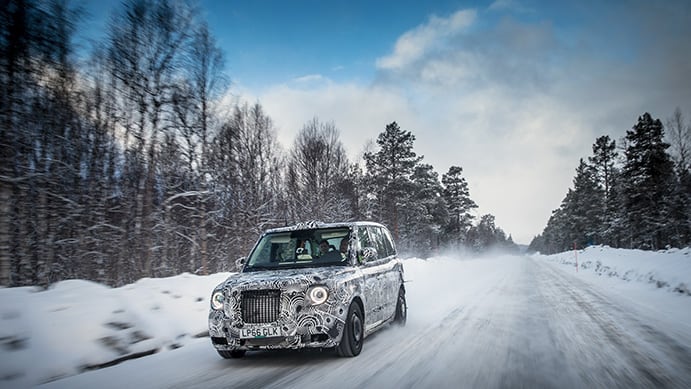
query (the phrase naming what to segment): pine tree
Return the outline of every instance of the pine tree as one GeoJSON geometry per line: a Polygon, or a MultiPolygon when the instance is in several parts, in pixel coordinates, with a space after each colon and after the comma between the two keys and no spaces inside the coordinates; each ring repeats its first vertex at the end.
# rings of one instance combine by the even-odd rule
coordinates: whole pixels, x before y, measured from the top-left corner
{"type": "Polygon", "coordinates": [[[604,191],[605,203],[610,196],[613,185],[614,177],[617,171],[615,165],[618,154],[616,151],[616,142],[605,135],[598,138],[596,140],[592,147],[593,152],[593,156],[589,157],[589,161],[594,170],[595,177],[604,191]]]}
{"type": "Polygon", "coordinates": [[[443,189],[439,180],[438,173],[434,171],[433,166],[428,164],[419,164],[415,168],[411,177],[414,187],[414,191],[412,204],[415,206],[410,214],[410,219],[407,224],[413,228],[411,239],[417,242],[417,249],[415,254],[422,255],[427,255],[432,251],[439,247],[442,227],[448,223],[448,211],[442,195],[443,189]]]}
{"type": "Polygon", "coordinates": [[[600,243],[600,231],[602,231],[602,210],[604,207],[604,200],[603,189],[599,187],[596,177],[596,171],[581,159],[574,180],[574,189],[567,194],[565,205],[565,211],[571,221],[571,228],[570,235],[579,248],[592,244],[600,243]]]}
{"type": "Polygon", "coordinates": [[[602,212],[604,201],[603,189],[599,186],[596,177],[596,169],[587,164],[581,159],[573,181],[574,187],[569,189],[559,208],[553,212],[542,234],[531,242],[531,249],[549,254],[570,249],[575,244],[579,247],[585,247],[586,245],[599,243],[602,226],[602,212]]]}
{"type": "Polygon", "coordinates": [[[616,215],[615,214],[617,206],[614,202],[615,198],[613,195],[615,178],[618,172],[615,166],[618,154],[616,151],[616,142],[605,135],[597,138],[592,147],[593,155],[588,160],[594,171],[594,178],[602,190],[603,199],[599,203],[602,207],[600,216],[601,218],[601,224],[598,233],[602,241],[611,244],[612,240],[615,240],[613,228],[616,215]]]}
{"type": "MultiPolygon", "coordinates": [[[[379,149],[376,153],[369,152],[364,155],[366,163],[368,179],[372,182],[375,193],[371,194],[377,198],[377,217],[392,228],[395,240],[399,242],[401,226],[399,222],[402,218],[400,214],[406,210],[412,187],[411,176],[416,165],[422,158],[417,156],[413,149],[415,137],[411,132],[402,130],[395,121],[386,126],[385,131],[379,134],[377,141],[379,149]]],[[[400,245],[405,248],[405,244],[400,245]]]]}
{"type": "Polygon", "coordinates": [[[663,141],[664,132],[662,124],[659,119],[653,119],[648,112],[639,117],[637,124],[626,134],[625,163],[622,172],[622,193],[625,199],[624,209],[626,210],[629,247],[634,248],[657,249],[671,243],[670,236],[673,229],[672,210],[672,203],[675,180],[672,160],[666,150],[670,146],[663,141]]]}
{"type": "Polygon", "coordinates": [[[590,165],[593,167],[595,178],[602,189],[604,198],[602,202],[601,225],[599,232],[602,242],[612,245],[617,245],[619,241],[619,233],[618,222],[621,218],[620,217],[621,206],[617,203],[619,199],[616,192],[616,182],[619,172],[616,166],[618,154],[616,151],[616,142],[607,136],[602,136],[597,138],[592,147],[593,151],[593,155],[589,158],[590,165]]]}
{"type": "Polygon", "coordinates": [[[480,220],[477,225],[470,228],[468,235],[470,245],[475,251],[480,252],[491,249],[501,248],[507,246],[507,241],[505,233],[502,229],[496,226],[494,216],[490,214],[486,214],[481,216],[480,220]]]}
{"type": "Polygon", "coordinates": [[[465,241],[467,232],[472,225],[474,217],[471,212],[477,207],[476,203],[471,199],[467,182],[462,175],[463,169],[458,166],[451,166],[448,172],[442,176],[443,192],[443,197],[447,205],[449,217],[448,223],[445,227],[446,242],[456,246],[462,245],[465,241]]]}

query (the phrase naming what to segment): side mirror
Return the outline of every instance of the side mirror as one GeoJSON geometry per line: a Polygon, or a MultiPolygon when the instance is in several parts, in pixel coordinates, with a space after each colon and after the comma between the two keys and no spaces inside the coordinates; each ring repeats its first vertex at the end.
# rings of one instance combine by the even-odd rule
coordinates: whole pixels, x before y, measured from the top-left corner
{"type": "Polygon", "coordinates": [[[235,260],[236,271],[240,272],[244,266],[244,265],[246,261],[246,257],[240,257],[235,260]]]}
{"type": "Polygon", "coordinates": [[[378,253],[376,248],[372,247],[365,247],[361,252],[360,257],[359,255],[360,262],[368,262],[374,260],[378,258],[378,253]]]}

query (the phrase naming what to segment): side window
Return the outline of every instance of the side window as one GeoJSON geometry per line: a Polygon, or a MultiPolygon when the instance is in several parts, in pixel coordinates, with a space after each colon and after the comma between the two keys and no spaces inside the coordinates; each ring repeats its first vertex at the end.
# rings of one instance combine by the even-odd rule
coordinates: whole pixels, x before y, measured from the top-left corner
{"type": "Polygon", "coordinates": [[[384,258],[388,256],[388,251],[386,246],[384,242],[384,237],[379,227],[368,227],[373,241],[373,245],[377,250],[378,254],[378,258],[384,258]]]}
{"type": "Polygon", "coordinates": [[[359,249],[363,249],[366,247],[372,247],[373,245],[370,239],[367,229],[364,227],[359,227],[358,230],[358,237],[360,245],[359,249]]]}
{"type": "Polygon", "coordinates": [[[388,254],[389,255],[396,255],[396,252],[394,243],[390,233],[387,229],[382,229],[382,235],[384,239],[384,242],[387,248],[388,254]]]}

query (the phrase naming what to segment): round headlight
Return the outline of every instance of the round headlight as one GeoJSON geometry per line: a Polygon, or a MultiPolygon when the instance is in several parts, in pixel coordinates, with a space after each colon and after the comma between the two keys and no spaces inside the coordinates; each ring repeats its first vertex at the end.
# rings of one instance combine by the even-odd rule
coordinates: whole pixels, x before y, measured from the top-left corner
{"type": "Polygon", "coordinates": [[[327,300],[328,296],[328,289],[323,286],[314,286],[309,288],[307,292],[307,296],[313,305],[318,305],[323,303],[327,300]]]}
{"type": "Polygon", "coordinates": [[[223,308],[224,302],[224,296],[222,291],[217,291],[212,294],[211,301],[211,305],[212,309],[216,310],[220,310],[223,308]]]}

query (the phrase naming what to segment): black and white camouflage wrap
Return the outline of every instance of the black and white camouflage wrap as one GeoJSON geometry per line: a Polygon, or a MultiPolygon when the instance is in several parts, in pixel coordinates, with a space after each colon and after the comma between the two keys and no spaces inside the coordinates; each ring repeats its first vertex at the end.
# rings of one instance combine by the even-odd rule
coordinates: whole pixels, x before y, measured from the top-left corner
{"type": "MultiPolygon", "coordinates": [[[[365,317],[365,336],[394,319],[399,289],[403,284],[403,270],[401,261],[396,258],[373,262],[359,261],[353,255],[345,266],[315,267],[257,271],[232,274],[228,279],[216,287],[213,292],[222,291],[224,298],[224,308],[219,310],[209,309],[209,333],[215,348],[220,351],[288,348],[292,349],[308,347],[319,348],[328,348],[337,346],[341,340],[349,307],[354,303],[361,303],[365,317]],[[249,290],[280,290],[280,314],[275,322],[262,324],[244,323],[241,310],[241,293],[249,290]],[[240,339],[240,329],[267,327],[280,327],[280,336],[269,339],[240,339]],[[328,289],[328,298],[323,304],[312,305],[307,297],[307,289],[320,284],[328,289]]],[[[317,224],[307,223],[293,228],[314,228],[317,224]]]]}
{"type": "Polygon", "coordinates": [[[280,326],[281,336],[286,339],[279,343],[262,345],[260,348],[332,347],[337,345],[340,339],[349,306],[354,297],[363,295],[364,281],[353,268],[339,266],[320,269],[293,269],[234,274],[220,286],[225,298],[224,310],[211,310],[209,317],[209,331],[211,337],[226,337],[229,343],[227,348],[217,348],[230,350],[244,348],[240,346],[240,329],[247,327],[261,327],[267,324],[243,323],[240,305],[241,292],[248,290],[281,290],[281,307],[279,317],[275,325],[280,326]],[[314,285],[323,285],[329,290],[329,296],[325,303],[318,305],[310,305],[306,295],[307,289],[314,285]],[[326,341],[310,342],[310,335],[326,334],[326,341]]]}

